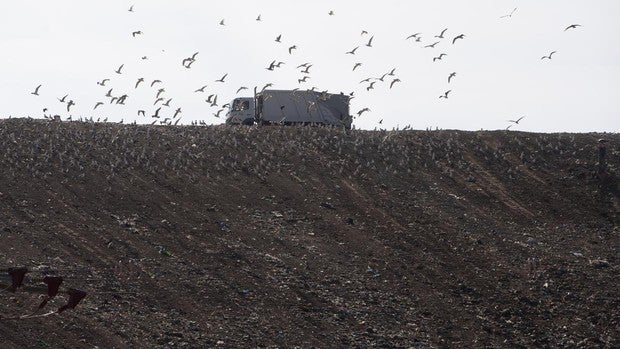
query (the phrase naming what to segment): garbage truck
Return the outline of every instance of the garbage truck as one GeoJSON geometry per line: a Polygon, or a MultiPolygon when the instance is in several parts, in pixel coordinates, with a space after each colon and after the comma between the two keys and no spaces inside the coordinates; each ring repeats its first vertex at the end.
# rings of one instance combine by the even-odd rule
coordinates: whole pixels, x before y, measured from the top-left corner
{"type": "Polygon", "coordinates": [[[236,98],[230,103],[230,107],[226,117],[226,125],[252,125],[256,124],[267,125],[325,125],[343,127],[347,129],[351,129],[352,118],[349,112],[349,96],[344,94],[333,94],[309,90],[265,90],[254,93],[254,97],[244,97],[236,98]]]}

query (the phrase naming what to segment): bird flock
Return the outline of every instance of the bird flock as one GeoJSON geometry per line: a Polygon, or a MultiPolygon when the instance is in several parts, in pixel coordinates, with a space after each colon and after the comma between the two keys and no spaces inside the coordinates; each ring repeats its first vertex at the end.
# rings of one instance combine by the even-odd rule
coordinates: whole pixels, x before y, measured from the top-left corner
{"type": "MultiPolygon", "coordinates": [[[[153,105],[144,105],[131,112],[123,108],[116,113],[135,119],[134,123],[169,125],[179,125],[183,116],[182,106],[175,104],[175,97],[168,95],[163,81],[159,79],[148,80],[144,77],[136,76],[132,88],[135,91],[142,89],[150,89],[153,96],[153,105]]],[[[404,40],[419,46],[422,50],[439,51],[432,59],[432,64],[439,64],[450,57],[449,49],[456,50],[461,45],[466,45],[467,37],[465,33],[455,32],[449,28],[445,28],[428,36],[420,32],[405,35],[404,40]]],[[[131,95],[126,86],[108,86],[116,82],[114,76],[135,74],[125,68],[125,62],[110,70],[110,75],[94,81],[103,89],[101,95],[93,105],[92,112],[107,105],[124,106],[131,95]],[[124,90],[116,94],[115,90],[124,90]]],[[[207,106],[216,109],[212,114],[215,118],[222,119],[224,113],[230,106],[218,101],[218,86],[226,84],[229,73],[224,72],[218,80],[190,89],[197,98],[203,99],[207,106]]],[[[353,45],[350,50],[343,50],[342,55],[351,56],[351,73],[357,73],[366,63],[358,58],[360,50],[372,50],[375,42],[375,35],[366,30],[360,30],[361,40],[353,45]]],[[[358,82],[367,93],[384,83],[388,90],[398,87],[402,80],[396,74],[397,68],[391,67],[379,76],[367,76],[358,82]]],[[[286,89],[298,90],[303,89],[311,91],[321,90],[316,87],[306,87],[312,79],[311,69],[315,65],[311,62],[306,62],[296,66],[299,76],[294,79],[298,86],[286,89]]],[[[278,50],[277,46],[282,45],[284,51],[290,56],[295,56],[300,47],[296,43],[288,42],[284,33],[280,33],[273,38],[275,45],[274,51],[278,50]]],[[[70,110],[79,103],[66,93],[63,97],[56,98],[60,104],[64,104],[62,116],[68,121],[75,121],[70,110]]],[[[437,98],[446,101],[455,93],[451,87],[458,75],[456,71],[447,71],[446,88],[437,98]]],[[[197,51],[179,60],[180,67],[190,70],[200,59],[200,52],[197,51]]],[[[272,72],[277,71],[290,62],[274,59],[266,65],[265,70],[272,72]]],[[[43,83],[39,83],[30,94],[35,98],[47,93],[55,93],[55,91],[46,91],[43,83]]],[[[43,109],[43,117],[50,120],[60,119],[62,115],[54,115],[46,113],[51,109],[57,110],[56,106],[45,105],[43,109]]],[[[128,33],[135,41],[149,33],[139,28],[128,33]]],[[[98,118],[81,116],[76,120],[96,122],[106,122],[108,117],[98,118]]],[[[372,111],[369,107],[365,106],[354,112],[353,119],[362,117],[364,113],[372,111]]],[[[550,61],[559,51],[553,50],[541,57],[540,61],[550,61]]],[[[499,17],[500,20],[508,20],[518,13],[516,7],[510,12],[499,17]]],[[[563,28],[565,32],[578,29],[581,24],[571,24],[563,28]]],[[[190,125],[208,125],[203,118],[191,121],[190,125]]],[[[507,121],[511,123],[506,129],[518,124],[524,117],[507,121]]],[[[131,16],[139,10],[132,4],[127,10],[131,16]]],[[[217,24],[221,27],[228,27],[225,17],[221,18],[217,24]]],[[[236,90],[237,94],[250,89],[246,86],[239,86],[236,90]]],[[[333,10],[329,10],[324,13],[329,17],[337,16],[333,10]]],[[[268,82],[260,90],[261,92],[274,85],[268,82]]],[[[263,22],[262,14],[258,14],[254,21],[263,22]]],[[[354,91],[349,93],[350,98],[355,98],[355,86],[354,91]]],[[[147,61],[148,55],[142,55],[140,60],[147,61]]],[[[337,93],[331,91],[323,90],[324,93],[337,93]]],[[[255,86],[254,91],[258,90],[260,86],[255,86]]],[[[360,103],[366,103],[366,99],[360,103]]]]}

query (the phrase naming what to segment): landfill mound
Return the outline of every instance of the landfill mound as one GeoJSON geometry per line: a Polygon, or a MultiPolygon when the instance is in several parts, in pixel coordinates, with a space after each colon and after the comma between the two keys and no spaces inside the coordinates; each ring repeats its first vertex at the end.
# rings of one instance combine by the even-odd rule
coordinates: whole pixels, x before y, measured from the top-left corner
{"type": "Polygon", "coordinates": [[[617,177],[620,161],[619,134],[540,134],[502,131],[351,131],[320,127],[187,127],[150,126],[12,119],[0,121],[0,260],[6,282],[8,268],[28,268],[22,287],[0,292],[0,348],[48,348],[361,347],[430,348],[437,347],[619,347],[619,224],[620,200],[617,177]],[[45,290],[44,276],[63,277],[59,294],[37,309],[48,296],[33,289],[45,290]],[[69,288],[87,293],[74,309],[56,311],[67,304],[69,288]],[[599,163],[599,144],[606,144],[605,162],[599,163]]]}

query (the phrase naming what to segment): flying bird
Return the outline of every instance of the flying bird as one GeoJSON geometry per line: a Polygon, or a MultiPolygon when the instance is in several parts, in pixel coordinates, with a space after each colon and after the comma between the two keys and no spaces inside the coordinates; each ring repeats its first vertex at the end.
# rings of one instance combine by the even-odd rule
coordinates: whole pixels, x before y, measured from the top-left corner
{"type": "Polygon", "coordinates": [[[150,86],[153,87],[153,85],[157,83],[161,83],[163,81],[159,80],[156,79],[155,81],[154,79],[150,86]]]}
{"type": "Polygon", "coordinates": [[[358,67],[362,65],[362,63],[355,63],[355,64],[352,70],[353,71],[358,67]]]}
{"type": "Polygon", "coordinates": [[[331,16],[333,16],[335,14],[333,10],[330,10],[328,14],[331,16]]]}
{"type": "Polygon", "coordinates": [[[247,90],[248,88],[244,86],[241,86],[241,88],[240,86],[236,92],[237,94],[241,91],[243,90],[247,90]]]}
{"type": "Polygon", "coordinates": [[[172,101],[172,98],[168,99],[165,103],[161,104],[164,106],[170,107],[169,103],[172,101]]]}
{"type": "Polygon", "coordinates": [[[94,110],[99,106],[105,104],[102,102],[97,102],[94,107],[93,110],[94,110]]]}
{"type": "Polygon", "coordinates": [[[135,5],[131,5],[128,11],[131,12],[135,12],[133,10],[134,6],[135,5]]]}
{"type": "Polygon", "coordinates": [[[443,30],[442,30],[440,34],[440,35],[433,36],[436,38],[438,38],[443,39],[444,37],[445,32],[449,29],[447,28],[443,30]]]}
{"type": "Polygon", "coordinates": [[[138,110],[138,116],[141,116],[139,115],[145,116],[145,111],[143,110],[138,110]]]}
{"type": "Polygon", "coordinates": [[[519,122],[526,116],[523,116],[515,120],[508,120],[508,121],[513,123],[515,124],[519,124],[519,122]]]}
{"type": "Polygon", "coordinates": [[[372,47],[372,42],[374,38],[374,35],[372,36],[371,37],[366,45],[368,47],[372,47]]]}
{"type": "Polygon", "coordinates": [[[414,33],[416,34],[412,34],[407,37],[406,40],[413,38],[418,38],[418,36],[422,33],[414,33]]]}
{"type": "Polygon", "coordinates": [[[511,16],[516,12],[517,8],[516,6],[511,12],[510,14],[504,15],[499,17],[500,19],[505,18],[513,17],[511,16]]]}
{"type": "Polygon", "coordinates": [[[256,19],[256,21],[261,21],[261,15],[259,14],[256,19]]]}
{"type": "Polygon", "coordinates": [[[224,20],[225,19],[221,19],[221,22],[220,20],[219,25],[224,26],[225,25],[224,20]]]}
{"type": "Polygon", "coordinates": [[[433,58],[433,62],[435,62],[437,60],[442,60],[443,57],[448,55],[444,53],[442,53],[438,56],[433,58]]]}
{"type": "Polygon", "coordinates": [[[579,24],[571,24],[573,25],[568,25],[570,26],[566,27],[564,31],[566,31],[570,29],[577,29],[575,28],[582,26],[579,24]]]}
{"type": "Polygon", "coordinates": [[[450,83],[451,79],[456,76],[456,72],[452,72],[448,77],[448,83],[450,83]]]}
{"type": "Polygon", "coordinates": [[[311,78],[308,76],[304,76],[303,78],[299,79],[298,78],[298,83],[301,84],[302,82],[306,82],[308,78],[311,78]]]}
{"type": "Polygon", "coordinates": [[[401,80],[397,78],[393,80],[390,84],[390,90],[396,82],[401,82],[401,80]]]}
{"type": "Polygon", "coordinates": [[[221,76],[223,77],[215,81],[216,82],[221,82],[223,83],[225,78],[227,77],[228,73],[227,73],[223,76],[221,76]]]}
{"type": "Polygon", "coordinates": [[[205,92],[205,88],[209,85],[205,85],[200,88],[194,91],[195,93],[200,92],[205,92]]]}
{"type": "Polygon", "coordinates": [[[38,92],[40,88],[42,85],[38,85],[35,89],[35,91],[33,92],[31,92],[31,94],[39,96],[37,95],[39,95],[38,92]]]}
{"type": "Polygon", "coordinates": [[[346,54],[350,54],[354,55],[356,50],[360,47],[359,46],[357,47],[356,47],[350,51],[346,52],[346,54]]]}
{"type": "Polygon", "coordinates": [[[139,78],[135,85],[135,89],[136,88],[138,87],[140,83],[144,81],[144,78],[139,78]]]}
{"type": "Polygon", "coordinates": [[[374,81],[372,82],[371,82],[369,86],[366,88],[368,92],[370,89],[374,89],[374,85],[376,82],[374,81]]]}
{"type": "Polygon", "coordinates": [[[292,54],[292,50],[297,49],[297,47],[298,46],[294,45],[288,48],[289,55],[290,54],[292,54]]]}
{"type": "Polygon", "coordinates": [[[67,104],[67,110],[69,113],[71,106],[75,105],[75,104],[73,100],[70,100],[67,104]]]}
{"type": "Polygon", "coordinates": [[[124,64],[123,64],[116,70],[114,71],[118,74],[121,74],[121,70],[124,66],[124,64]]]}
{"type": "Polygon", "coordinates": [[[438,41],[436,42],[435,43],[424,46],[424,48],[435,48],[435,46],[440,42],[438,41]]]}
{"type": "Polygon", "coordinates": [[[359,116],[360,116],[365,112],[371,111],[370,110],[370,109],[366,107],[367,108],[364,108],[358,111],[357,114],[359,116]]]}
{"type": "Polygon", "coordinates": [[[394,68],[386,75],[393,76],[394,76],[394,75],[396,68],[394,68]]]}
{"type": "Polygon", "coordinates": [[[176,118],[179,113],[181,113],[181,108],[179,108],[181,107],[177,108],[173,116],[173,118],[176,118]]]}
{"type": "Polygon", "coordinates": [[[66,95],[61,98],[58,98],[58,99],[61,103],[65,103],[66,99],[68,96],[69,95],[66,95]]]}
{"type": "Polygon", "coordinates": [[[362,36],[366,34],[367,34],[369,33],[365,30],[362,30],[360,35],[362,36]]]}
{"type": "Polygon", "coordinates": [[[449,90],[447,91],[442,95],[438,97],[440,98],[443,98],[448,99],[448,96],[451,91],[452,90],[449,90]]]}
{"type": "Polygon", "coordinates": [[[557,52],[558,51],[553,51],[547,56],[543,56],[542,55],[541,60],[547,59],[551,60],[550,59],[553,57],[551,56],[557,52]]]}
{"type": "Polygon", "coordinates": [[[97,82],[97,85],[104,86],[106,85],[104,84],[108,81],[110,81],[110,79],[104,79],[100,82],[97,82]]]}
{"type": "Polygon", "coordinates": [[[135,35],[140,35],[143,33],[140,31],[134,31],[133,33],[132,31],[132,36],[135,37],[137,36],[135,35]]]}
{"type": "Polygon", "coordinates": [[[454,44],[455,43],[457,39],[464,39],[465,35],[463,34],[461,34],[459,35],[453,38],[455,39],[452,40],[452,44],[454,44]]]}
{"type": "Polygon", "coordinates": [[[281,36],[281,34],[276,37],[275,41],[280,43],[281,41],[282,34],[281,36]]]}

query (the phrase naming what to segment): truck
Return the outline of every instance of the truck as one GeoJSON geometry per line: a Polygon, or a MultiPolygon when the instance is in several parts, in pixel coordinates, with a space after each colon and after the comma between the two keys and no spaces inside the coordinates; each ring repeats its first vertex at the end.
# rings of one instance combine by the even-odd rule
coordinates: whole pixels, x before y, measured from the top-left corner
{"type": "Polygon", "coordinates": [[[352,118],[349,112],[349,96],[342,93],[338,94],[308,90],[263,90],[259,92],[254,91],[254,97],[241,97],[233,99],[226,115],[226,125],[233,125],[324,125],[340,127],[351,129],[352,118]]]}

